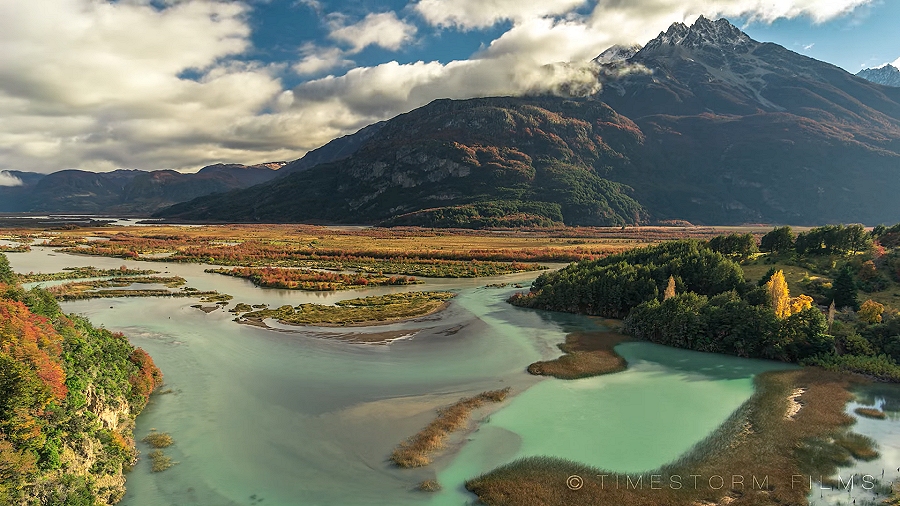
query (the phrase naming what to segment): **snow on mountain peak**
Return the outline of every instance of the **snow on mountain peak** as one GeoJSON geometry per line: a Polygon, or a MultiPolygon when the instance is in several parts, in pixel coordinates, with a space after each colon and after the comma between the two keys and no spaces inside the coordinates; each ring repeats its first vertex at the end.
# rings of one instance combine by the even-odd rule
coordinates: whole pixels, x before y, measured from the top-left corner
{"type": "Polygon", "coordinates": [[[622,62],[628,60],[643,48],[640,44],[624,45],[619,45],[617,44],[605,50],[593,60],[594,62],[602,65],[622,62]]]}

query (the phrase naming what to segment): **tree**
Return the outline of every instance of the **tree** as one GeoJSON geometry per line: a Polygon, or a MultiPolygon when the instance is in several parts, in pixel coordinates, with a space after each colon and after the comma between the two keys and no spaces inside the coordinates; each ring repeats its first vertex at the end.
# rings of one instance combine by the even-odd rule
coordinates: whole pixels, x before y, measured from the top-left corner
{"type": "Polygon", "coordinates": [[[860,309],[860,304],[856,284],[849,266],[845,266],[839,273],[835,279],[833,284],[832,297],[835,305],[840,308],[849,307],[855,311],[860,309]]]}
{"type": "Polygon", "coordinates": [[[720,253],[727,256],[734,257],[746,258],[759,251],[755,238],[751,233],[743,234],[739,234],[733,233],[733,234],[717,236],[709,240],[707,244],[709,248],[720,253]]]}
{"type": "Polygon", "coordinates": [[[674,276],[669,276],[667,287],[664,292],[664,300],[668,300],[676,295],[676,286],[674,276]]]}
{"type": "Polygon", "coordinates": [[[777,271],[776,267],[771,267],[763,276],[759,281],[757,285],[761,287],[766,285],[772,277],[777,271]]]}
{"type": "Polygon", "coordinates": [[[782,270],[778,270],[772,276],[765,286],[769,297],[769,301],[773,310],[778,318],[787,318],[791,313],[789,289],[782,270]]]}
{"type": "Polygon", "coordinates": [[[882,323],[882,314],[884,310],[884,305],[869,299],[861,305],[858,314],[860,320],[870,324],[882,323]]]}
{"type": "Polygon", "coordinates": [[[761,238],[760,247],[761,251],[771,252],[776,254],[786,252],[794,247],[795,236],[790,226],[778,227],[766,234],[761,238]]]}
{"type": "Polygon", "coordinates": [[[831,332],[835,317],[836,311],[835,303],[833,300],[829,306],[827,320],[828,332],[831,332]]]}
{"type": "Polygon", "coordinates": [[[6,256],[0,253],[0,283],[11,285],[15,285],[17,282],[17,277],[11,268],[6,256]]]}

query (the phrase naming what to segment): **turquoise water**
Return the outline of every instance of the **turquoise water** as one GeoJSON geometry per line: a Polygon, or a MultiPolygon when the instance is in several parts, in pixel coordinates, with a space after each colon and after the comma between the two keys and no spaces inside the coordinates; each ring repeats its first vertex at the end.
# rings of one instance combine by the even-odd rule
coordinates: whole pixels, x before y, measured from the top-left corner
{"type": "MultiPolygon", "coordinates": [[[[705,354],[640,343],[625,343],[617,349],[630,363],[624,373],[575,381],[534,378],[523,371],[530,362],[559,355],[556,346],[569,331],[601,329],[589,318],[519,309],[503,302],[515,290],[480,288],[498,280],[528,283],[535,273],[477,280],[427,280],[426,288],[458,290],[459,294],[446,311],[416,321],[371,328],[356,328],[350,332],[398,330],[411,337],[385,345],[360,345],[329,338],[348,330],[313,328],[282,332],[235,324],[230,313],[220,310],[207,314],[190,307],[196,299],[111,299],[65,303],[64,310],[86,315],[97,325],[126,333],[134,344],[148,350],[165,375],[167,393],[156,395],[138,420],[135,434],[140,439],[152,429],[171,433],[177,443],[165,451],[179,464],[162,473],[149,473],[149,463],[142,459],[128,478],[125,505],[404,505],[427,504],[460,506],[475,499],[461,488],[464,480],[522,456],[553,455],[620,472],[650,470],[676,458],[722,423],[752,392],[752,375],[784,365],[705,354]],[[485,420],[476,431],[457,437],[447,454],[425,469],[398,470],[386,460],[394,446],[430,422],[436,409],[467,395],[509,386],[514,395],[493,412],[476,414],[485,420]],[[412,491],[417,482],[436,477],[445,488],[435,495],[412,491]]],[[[203,273],[203,266],[168,264],[58,254],[36,247],[33,252],[7,255],[16,271],[52,272],[70,266],[153,268],[186,277],[190,286],[233,294],[236,302],[280,304],[329,303],[345,298],[410,289],[402,286],[322,294],[256,288],[245,280],[203,273]]]]}

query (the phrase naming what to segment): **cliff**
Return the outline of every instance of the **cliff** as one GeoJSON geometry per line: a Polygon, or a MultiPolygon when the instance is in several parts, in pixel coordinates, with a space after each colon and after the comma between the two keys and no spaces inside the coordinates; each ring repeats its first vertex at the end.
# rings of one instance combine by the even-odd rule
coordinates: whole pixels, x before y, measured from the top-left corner
{"type": "Polygon", "coordinates": [[[84,318],[63,314],[53,297],[40,290],[24,290],[18,285],[5,256],[0,255],[0,504],[67,504],[77,505],[112,504],[119,501],[125,492],[125,473],[137,457],[133,435],[134,420],[147,403],[150,393],[161,383],[162,375],[145,351],[132,347],[123,335],[94,327],[84,318]]]}

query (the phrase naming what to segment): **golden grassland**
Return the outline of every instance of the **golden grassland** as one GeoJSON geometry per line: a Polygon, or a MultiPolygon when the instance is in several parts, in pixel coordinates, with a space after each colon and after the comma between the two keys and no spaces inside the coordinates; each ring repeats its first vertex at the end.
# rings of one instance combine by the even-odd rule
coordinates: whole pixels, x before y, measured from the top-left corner
{"type": "Polygon", "coordinates": [[[225,248],[247,242],[276,245],[290,245],[328,252],[340,251],[348,255],[376,253],[385,256],[446,257],[457,255],[486,260],[510,254],[524,257],[558,258],[565,261],[623,251],[638,246],[670,239],[688,237],[709,238],[724,232],[751,230],[760,234],[767,232],[770,227],[669,227],[589,228],[583,227],[524,230],[467,230],[453,229],[326,227],[307,225],[244,225],[239,224],[190,227],[167,225],[140,227],[102,227],[52,231],[33,229],[0,230],[0,236],[23,240],[50,238],[56,246],[101,245],[110,241],[96,241],[97,236],[118,242],[122,239],[146,240],[142,254],[172,253],[191,245],[205,244],[209,246],[225,248]]]}
{"type": "MultiPolygon", "coordinates": [[[[365,326],[389,323],[425,316],[443,309],[456,294],[451,292],[404,292],[337,301],[334,306],[318,304],[302,304],[295,307],[287,305],[274,309],[263,309],[243,313],[234,320],[238,322],[264,326],[263,320],[274,317],[279,323],[291,325],[344,326],[365,326]]],[[[251,307],[244,303],[238,303],[231,311],[239,313],[251,307]]]]}
{"type": "Polygon", "coordinates": [[[508,387],[502,390],[486,391],[472,397],[464,398],[449,406],[439,410],[436,418],[427,426],[415,435],[400,444],[391,454],[390,459],[396,466],[405,468],[422,467],[430,464],[435,454],[445,448],[450,434],[465,427],[468,423],[471,412],[489,403],[499,403],[506,399],[510,391],[508,387]]]}
{"type": "Polygon", "coordinates": [[[876,455],[872,440],[849,432],[853,419],[843,411],[851,395],[847,389],[855,379],[849,375],[829,372],[814,367],[798,370],[765,373],[756,378],[756,392],[726,423],[684,457],[657,470],[639,475],[620,475],[565,460],[537,457],[519,460],[467,481],[466,487],[488,505],[545,506],[617,505],[634,506],[721,504],[740,506],[783,504],[805,504],[810,484],[834,475],[838,465],[849,465],[853,459],[871,459],[876,455]],[[800,400],[803,408],[792,417],[786,417],[791,393],[805,388],[800,400]],[[566,484],[573,474],[582,479],[572,488],[566,484]],[[683,485],[677,489],[672,483],[677,476],[683,485]],[[695,483],[691,475],[700,475],[695,483]]]}
{"type": "Polygon", "coordinates": [[[552,376],[558,379],[577,379],[618,372],[626,369],[628,363],[613,349],[616,345],[629,339],[618,331],[595,331],[593,332],[579,332],[571,333],[566,336],[565,343],[559,345],[560,350],[565,354],[553,360],[536,362],[529,365],[527,371],[534,375],[552,376]]]}

